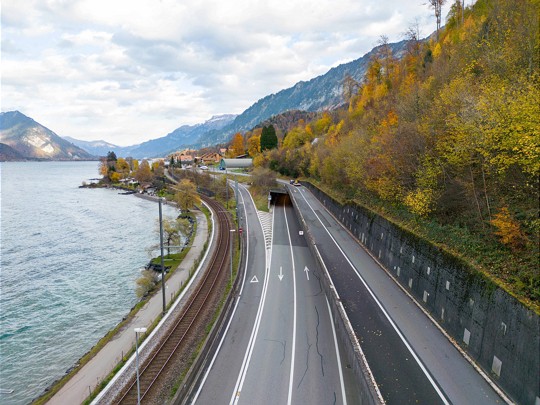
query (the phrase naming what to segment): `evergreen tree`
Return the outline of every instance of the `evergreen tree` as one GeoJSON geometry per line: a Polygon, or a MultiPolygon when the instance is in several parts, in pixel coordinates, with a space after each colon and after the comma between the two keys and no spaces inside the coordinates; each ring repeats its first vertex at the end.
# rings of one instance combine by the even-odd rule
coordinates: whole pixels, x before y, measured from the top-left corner
{"type": "Polygon", "coordinates": [[[117,157],[114,151],[109,151],[107,155],[107,161],[111,162],[111,161],[115,162],[117,161],[117,157]]]}
{"type": "Polygon", "coordinates": [[[275,129],[272,124],[263,128],[260,141],[260,145],[261,151],[273,149],[277,148],[278,144],[278,141],[275,129]]]}

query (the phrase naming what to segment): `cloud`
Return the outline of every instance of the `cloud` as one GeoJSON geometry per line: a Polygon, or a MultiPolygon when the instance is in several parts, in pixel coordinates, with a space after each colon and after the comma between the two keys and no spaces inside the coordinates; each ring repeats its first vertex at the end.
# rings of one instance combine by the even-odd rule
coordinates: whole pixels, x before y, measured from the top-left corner
{"type": "Polygon", "coordinates": [[[324,73],[333,66],[356,59],[371,49],[383,33],[392,41],[400,40],[409,25],[417,18],[423,34],[428,34],[436,27],[432,12],[426,5],[394,0],[320,0],[315,3],[307,0],[279,1],[275,0],[121,0],[5,0],[2,4],[2,110],[18,109],[62,135],[67,135],[86,140],[101,139],[124,145],[137,143],[163,135],[182,125],[201,122],[218,113],[240,113],[262,97],[324,73]]]}

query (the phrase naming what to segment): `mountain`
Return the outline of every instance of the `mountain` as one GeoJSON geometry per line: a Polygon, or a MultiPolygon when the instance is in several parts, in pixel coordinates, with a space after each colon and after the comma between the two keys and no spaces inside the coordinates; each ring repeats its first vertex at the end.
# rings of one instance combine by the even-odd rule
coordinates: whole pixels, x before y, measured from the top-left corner
{"type": "Polygon", "coordinates": [[[87,152],[62,138],[52,131],[28,117],[18,111],[12,111],[10,112],[0,113],[0,141],[14,150],[18,152],[23,159],[65,160],[89,160],[96,158],[87,152]]]}
{"type": "Polygon", "coordinates": [[[91,154],[95,156],[106,156],[109,151],[116,151],[123,148],[121,147],[102,140],[96,141],[87,141],[79,140],[65,135],[64,139],[68,141],[91,154]]]}
{"type": "MultiPolygon", "coordinates": [[[[360,58],[331,69],[325,74],[317,77],[306,82],[302,81],[289,88],[267,96],[256,102],[241,114],[237,116],[231,124],[220,130],[215,130],[202,135],[197,142],[197,146],[207,146],[227,141],[235,133],[249,130],[271,117],[290,110],[301,110],[313,112],[334,109],[344,104],[343,93],[343,81],[346,76],[350,76],[357,82],[362,82],[371,58],[379,52],[381,46],[377,46],[360,58]]],[[[406,48],[407,40],[396,43],[388,44],[394,56],[400,58],[406,48]]]]}
{"type": "Polygon", "coordinates": [[[232,114],[226,114],[213,117],[203,123],[192,125],[183,125],[165,136],[147,141],[140,144],[124,147],[119,146],[103,141],[84,141],[68,137],[63,138],[67,140],[93,155],[100,156],[105,156],[109,151],[113,151],[116,155],[125,157],[129,156],[137,159],[159,157],[163,157],[169,153],[194,144],[200,137],[209,132],[213,131],[217,131],[230,124],[236,116],[232,114]]]}
{"type": "Polygon", "coordinates": [[[191,145],[197,141],[200,137],[212,131],[218,131],[230,124],[235,119],[236,115],[228,114],[213,117],[202,124],[197,124],[192,126],[184,125],[176,129],[172,132],[165,136],[145,142],[135,147],[131,151],[131,156],[135,158],[154,157],[159,157],[185,146],[191,145]]]}
{"type": "Polygon", "coordinates": [[[22,161],[26,160],[23,155],[22,155],[17,151],[8,145],[4,144],[5,143],[0,143],[0,161],[22,161]]]}

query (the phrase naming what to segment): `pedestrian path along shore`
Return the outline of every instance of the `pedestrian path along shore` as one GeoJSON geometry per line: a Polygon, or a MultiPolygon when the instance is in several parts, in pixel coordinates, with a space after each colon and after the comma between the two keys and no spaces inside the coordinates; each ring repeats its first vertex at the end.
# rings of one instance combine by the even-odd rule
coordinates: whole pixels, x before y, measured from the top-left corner
{"type": "MultiPolygon", "coordinates": [[[[51,405],[78,404],[82,403],[89,395],[110,373],[120,361],[135,345],[135,338],[134,327],[150,327],[154,320],[158,318],[162,312],[163,306],[161,289],[153,295],[131,320],[127,322],[107,344],[62,387],[47,403],[51,405]]],[[[175,296],[188,279],[190,270],[200,257],[208,237],[208,222],[206,216],[200,211],[196,209],[195,214],[197,224],[195,236],[191,248],[178,268],[166,282],[166,298],[167,302],[175,296]]]]}

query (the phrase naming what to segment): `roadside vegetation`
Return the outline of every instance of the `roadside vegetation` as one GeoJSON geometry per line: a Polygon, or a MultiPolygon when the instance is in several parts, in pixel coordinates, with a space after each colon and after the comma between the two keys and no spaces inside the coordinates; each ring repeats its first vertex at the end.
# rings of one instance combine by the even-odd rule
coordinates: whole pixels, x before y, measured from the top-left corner
{"type": "MultiPolygon", "coordinates": [[[[459,0],[453,3],[445,25],[427,40],[421,40],[417,25],[412,24],[404,35],[408,42],[403,55],[395,55],[386,37],[381,37],[377,53],[370,62],[365,79],[361,83],[345,76],[343,83],[344,108],[319,114],[312,122],[299,121],[287,131],[277,131],[278,144],[263,142],[264,127],[243,134],[244,148],[253,158],[255,166],[270,169],[290,178],[301,177],[313,182],[330,194],[342,200],[354,200],[460,257],[537,311],[540,307],[539,237],[540,115],[540,59],[539,28],[540,2],[533,0],[480,0],[465,9],[459,0]]],[[[430,2],[436,11],[439,2],[430,2]]]]}

